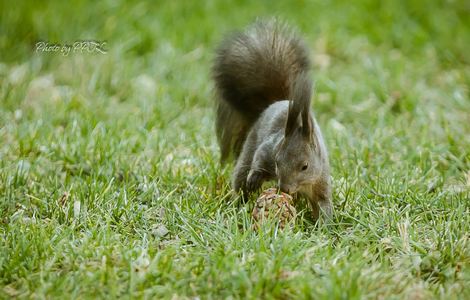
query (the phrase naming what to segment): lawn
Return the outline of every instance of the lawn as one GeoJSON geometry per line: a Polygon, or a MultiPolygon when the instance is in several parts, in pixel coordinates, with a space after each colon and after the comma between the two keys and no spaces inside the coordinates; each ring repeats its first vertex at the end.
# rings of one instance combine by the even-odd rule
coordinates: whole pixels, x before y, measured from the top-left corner
{"type": "Polygon", "coordinates": [[[470,6],[468,1],[155,1],[1,1],[0,6],[0,298],[62,298],[269,299],[470,299],[470,6]],[[221,168],[214,130],[213,93],[210,71],[214,49],[226,33],[266,16],[278,16],[297,28],[310,48],[314,67],[315,93],[312,105],[328,146],[332,168],[334,215],[330,223],[314,223],[300,204],[295,226],[279,231],[274,221],[255,231],[251,217],[253,201],[243,204],[232,196],[229,183],[233,165],[221,168]],[[103,51],[72,51],[68,53],[35,50],[38,41],[66,45],[83,40],[105,42],[103,51]]]}

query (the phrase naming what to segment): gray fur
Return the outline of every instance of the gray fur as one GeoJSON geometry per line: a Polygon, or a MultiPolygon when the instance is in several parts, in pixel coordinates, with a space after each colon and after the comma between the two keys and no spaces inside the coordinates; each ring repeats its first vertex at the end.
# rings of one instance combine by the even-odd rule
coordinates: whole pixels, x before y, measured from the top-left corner
{"type": "Polygon", "coordinates": [[[291,194],[298,194],[306,198],[312,206],[314,218],[318,218],[320,209],[327,215],[331,215],[331,186],[328,156],[320,129],[310,109],[312,89],[308,53],[300,39],[286,26],[274,20],[256,23],[244,33],[238,33],[223,42],[217,54],[213,70],[218,99],[217,106],[216,132],[221,150],[221,159],[223,163],[232,156],[236,157],[236,165],[233,173],[232,184],[235,191],[241,191],[245,196],[259,189],[264,181],[277,180],[280,189],[291,194]]]}

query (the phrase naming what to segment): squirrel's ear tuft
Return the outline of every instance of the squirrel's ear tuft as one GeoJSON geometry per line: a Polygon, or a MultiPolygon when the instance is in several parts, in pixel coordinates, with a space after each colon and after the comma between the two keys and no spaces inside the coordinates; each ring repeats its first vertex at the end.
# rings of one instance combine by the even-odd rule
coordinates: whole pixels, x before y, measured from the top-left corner
{"type": "Polygon", "coordinates": [[[302,132],[310,135],[312,131],[312,126],[310,118],[310,105],[312,90],[312,83],[308,72],[300,72],[291,78],[290,94],[290,98],[288,118],[286,126],[286,136],[292,134],[297,127],[302,126],[302,132]],[[298,123],[299,114],[301,118],[301,124],[298,123]]]}
{"type": "Polygon", "coordinates": [[[312,137],[313,133],[313,121],[310,115],[308,110],[302,112],[302,133],[304,137],[308,137],[308,138],[312,137]]]}
{"type": "Polygon", "coordinates": [[[296,129],[300,127],[300,125],[298,121],[300,112],[297,108],[294,102],[295,101],[289,101],[288,116],[285,129],[285,135],[286,137],[291,136],[296,129]]]}

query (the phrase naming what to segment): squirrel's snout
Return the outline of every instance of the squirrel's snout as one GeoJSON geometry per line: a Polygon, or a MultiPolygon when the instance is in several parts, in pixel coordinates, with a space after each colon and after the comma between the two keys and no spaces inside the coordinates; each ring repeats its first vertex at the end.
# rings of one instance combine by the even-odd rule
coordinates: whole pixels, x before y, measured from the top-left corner
{"type": "Polygon", "coordinates": [[[283,184],[279,182],[279,186],[282,192],[289,194],[291,194],[296,193],[298,189],[296,185],[292,184],[283,184]]]}

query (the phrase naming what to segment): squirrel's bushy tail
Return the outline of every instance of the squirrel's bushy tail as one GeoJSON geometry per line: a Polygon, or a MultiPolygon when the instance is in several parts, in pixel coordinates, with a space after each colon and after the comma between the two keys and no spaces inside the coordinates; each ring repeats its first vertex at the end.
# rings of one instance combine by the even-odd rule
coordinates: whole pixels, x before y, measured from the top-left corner
{"type": "Polygon", "coordinates": [[[249,129],[265,108],[276,101],[290,99],[292,83],[298,75],[308,73],[310,64],[307,51],[303,43],[287,25],[273,19],[266,21],[258,21],[244,32],[235,33],[224,40],[218,49],[213,67],[213,77],[218,98],[216,112],[216,129],[218,140],[221,150],[221,161],[223,162],[232,155],[238,157],[249,129]]]}

